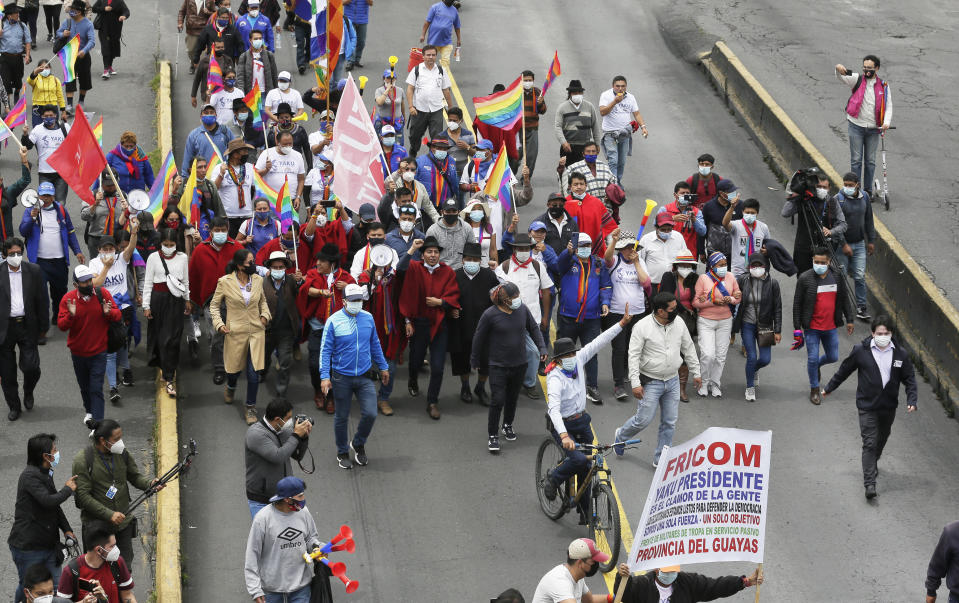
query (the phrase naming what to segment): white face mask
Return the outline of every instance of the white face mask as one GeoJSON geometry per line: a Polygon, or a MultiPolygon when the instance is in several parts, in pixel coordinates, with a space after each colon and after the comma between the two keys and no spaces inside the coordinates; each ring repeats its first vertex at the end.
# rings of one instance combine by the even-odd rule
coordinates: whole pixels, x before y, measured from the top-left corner
{"type": "Polygon", "coordinates": [[[403,172],[402,175],[402,179],[406,182],[412,182],[415,178],[415,172],[403,172]]]}
{"type": "Polygon", "coordinates": [[[48,595],[44,595],[31,598],[33,603],[52,603],[54,599],[53,593],[48,595]]]}
{"type": "Polygon", "coordinates": [[[401,231],[405,233],[411,233],[414,228],[414,221],[402,220],[399,224],[401,231]]]}
{"type": "Polygon", "coordinates": [[[460,127],[460,126],[459,122],[454,122],[450,121],[449,123],[448,121],[448,129],[452,131],[457,131],[460,127]]]}
{"type": "Polygon", "coordinates": [[[114,546],[105,556],[103,556],[104,560],[109,563],[113,563],[117,561],[120,557],[120,551],[118,546],[114,546]]]}
{"type": "Polygon", "coordinates": [[[564,371],[573,371],[576,367],[576,357],[568,357],[561,359],[561,365],[564,371]]]}
{"type": "Polygon", "coordinates": [[[524,263],[529,259],[530,255],[530,251],[515,251],[515,259],[520,263],[524,263]]]}
{"type": "Polygon", "coordinates": [[[104,252],[99,254],[99,259],[100,257],[101,262],[105,262],[109,259],[116,259],[116,253],[110,253],[104,252]]]}
{"type": "Polygon", "coordinates": [[[583,95],[581,94],[575,94],[570,96],[570,99],[573,104],[578,105],[583,101],[583,95]]]}
{"type": "Polygon", "coordinates": [[[699,166],[698,170],[699,170],[700,175],[705,177],[709,175],[711,171],[711,166],[699,166]]]}
{"type": "Polygon", "coordinates": [[[362,308],[363,301],[346,301],[345,305],[346,310],[349,314],[356,315],[362,308]]]}
{"type": "Polygon", "coordinates": [[[753,267],[749,269],[749,271],[751,276],[755,278],[763,278],[766,273],[766,269],[763,267],[753,267]]]}
{"type": "Polygon", "coordinates": [[[176,246],[169,246],[163,245],[162,247],[162,251],[164,255],[169,256],[173,256],[176,252],[176,246]]]}
{"type": "Polygon", "coordinates": [[[533,88],[534,82],[530,81],[523,81],[522,84],[524,90],[530,90],[533,88]]]}
{"type": "Polygon", "coordinates": [[[326,212],[324,212],[317,215],[316,222],[317,226],[322,228],[326,225],[327,221],[327,217],[325,213],[326,212]]]}
{"type": "Polygon", "coordinates": [[[681,267],[677,269],[677,273],[681,276],[680,277],[684,279],[692,273],[692,269],[687,267],[681,267]]]}
{"type": "Polygon", "coordinates": [[[510,309],[515,310],[519,309],[522,304],[523,303],[521,297],[516,297],[518,298],[513,298],[510,302],[510,309]]]}
{"type": "Polygon", "coordinates": [[[278,82],[278,87],[281,91],[285,91],[289,89],[290,87],[290,83],[288,82],[278,82]]]}
{"type": "Polygon", "coordinates": [[[283,155],[285,155],[289,154],[292,148],[293,147],[285,145],[281,145],[276,147],[279,153],[283,155]]]}
{"type": "Polygon", "coordinates": [[[716,276],[720,278],[724,278],[726,275],[728,270],[726,266],[721,266],[723,267],[717,267],[713,269],[714,272],[716,276]]]}
{"type": "Polygon", "coordinates": [[[288,430],[292,428],[293,424],[293,420],[292,417],[288,419],[283,423],[278,431],[288,430]]]}
{"type": "Polygon", "coordinates": [[[22,262],[23,257],[22,254],[17,255],[8,255],[6,260],[9,265],[14,268],[19,268],[22,262]]]}
{"type": "Polygon", "coordinates": [[[125,445],[122,438],[113,443],[108,450],[113,454],[120,455],[125,451],[125,445]]]}
{"type": "Polygon", "coordinates": [[[816,191],[816,195],[820,200],[824,200],[828,198],[829,189],[825,188],[817,188],[816,191]]]}
{"type": "Polygon", "coordinates": [[[757,218],[757,214],[748,213],[744,213],[743,216],[743,220],[747,223],[745,224],[751,225],[755,223],[757,218]]]}
{"type": "Polygon", "coordinates": [[[884,349],[890,345],[891,341],[891,335],[874,335],[873,339],[877,346],[884,349]]]}
{"type": "Polygon", "coordinates": [[[254,19],[258,18],[259,14],[259,10],[257,9],[250,9],[248,12],[249,16],[254,19]]]}
{"type": "Polygon", "coordinates": [[[584,259],[590,257],[591,253],[591,247],[577,247],[577,256],[584,259]]]}

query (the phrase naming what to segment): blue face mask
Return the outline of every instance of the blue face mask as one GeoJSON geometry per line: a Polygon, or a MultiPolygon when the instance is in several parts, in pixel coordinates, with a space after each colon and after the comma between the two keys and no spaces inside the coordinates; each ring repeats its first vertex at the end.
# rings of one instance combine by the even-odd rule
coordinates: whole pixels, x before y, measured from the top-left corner
{"type": "Polygon", "coordinates": [[[236,79],[232,78],[224,79],[224,83],[226,87],[230,87],[230,88],[234,87],[236,83],[236,79]]]}
{"type": "Polygon", "coordinates": [[[258,50],[262,48],[265,42],[261,39],[256,39],[251,41],[251,43],[254,49],[258,50]]]}
{"type": "Polygon", "coordinates": [[[843,187],[842,191],[845,197],[850,198],[855,198],[855,195],[856,191],[855,187],[843,187]]]}
{"type": "Polygon", "coordinates": [[[292,239],[288,240],[283,238],[281,238],[281,244],[283,247],[288,249],[293,248],[294,245],[294,241],[292,239]]]}
{"type": "Polygon", "coordinates": [[[828,264],[813,264],[813,268],[816,274],[820,276],[824,275],[828,269],[828,264]]]}
{"type": "Polygon", "coordinates": [[[590,257],[591,253],[591,247],[577,247],[577,256],[584,259],[590,257]]]}
{"type": "Polygon", "coordinates": [[[720,278],[724,278],[726,276],[728,268],[725,266],[721,266],[723,267],[715,267],[713,270],[716,276],[720,278]]]}
{"type": "Polygon", "coordinates": [[[474,275],[478,273],[480,269],[480,263],[475,261],[465,261],[463,264],[464,270],[467,274],[474,275]]]}
{"type": "Polygon", "coordinates": [[[132,155],[134,153],[135,149],[127,149],[121,146],[121,150],[124,155],[128,157],[132,155]]]}
{"type": "Polygon", "coordinates": [[[270,271],[271,277],[275,280],[279,281],[283,279],[286,273],[286,269],[271,269],[270,271]]]}
{"type": "Polygon", "coordinates": [[[59,463],[61,458],[59,449],[53,454],[54,459],[51,462],[51,469],[56,467],[59,463]]]}
{"type": "Polygon", "coordinates": [[[220,245],[224,244],[227,240],[228,236],[226,232],[213,232],[211,235],[213,241],[216,245],[220,245]]]}
{"type": "Polygon", "coordinates": [[[476,159],[480,161],[480,162],[484,162],[486,159],[486,153],[483,151],[477,151],[474,155],[474,159],[476,159]]]}
{"type": "Polygon", "coordinates": [[[595,163],[597,159],[598,155],[594,154],[583,155],[584,160],[588,163],[595,163]]]}
{"type": "Polygon", "coordinates": [[[563,369],[568,372],[573,371],[576,367],[576,357],[568,357],[561,359],[561,365],[563,369]]]}
{"type": "Polygon", "coordinates": [[[437,160],[442,161],[446,159],[448,154],[447,150],[443,149],[439,149],[432,152],[437,160]]]}
{"type": "Polygon", "coordinates": [[[485,216],[485,212],[482,210],[471,210],[469,214],[470,218],[473,222],[480,222],[485,216]]]}
{"type": "Polygon", "coordinates": [[[657,231],[657,234],[658,238],[664,241],[668,240],[670,236],[670,232],[662,231],[657,231]]]}
{"type": "Polygon", "coordinates": [[[393,147],[395,144],[395,137],[389,136],[391,137],[384,137],[382,140],[383,146],[388,147],[393,147]]]}
{"type": "Polygon", "coordinates": [[[236,118],[238,122],[244,122],[248,119],[249,113],[243,112],[241,113],[236,114],[236,118]]]}
{"type": "Polygon", "coordinates": [[[678,575],[678,572],[665,572],[659,571],[657,578],[660,583],[666,586],[671,585],[676,579],[678,575]]]}
{"type": "Polygon", "coordinates": [[[225,28],[229,23],[229,21],[228,20],[224,20],[218,19],[216,22],[217,26],[221,28],[225,28]]]}
{"type": "Polygon", "coordinates": [[[211,126],[216,124],[216,115],[201,115],[201,121],[204,126],[211,126]]]}
{"type": "Polygon", "coordinates": [[[255,214],[256,219],[261,221],[266,220],[270,217],[270,212],[268,211],[256,211],[255,214]]]}

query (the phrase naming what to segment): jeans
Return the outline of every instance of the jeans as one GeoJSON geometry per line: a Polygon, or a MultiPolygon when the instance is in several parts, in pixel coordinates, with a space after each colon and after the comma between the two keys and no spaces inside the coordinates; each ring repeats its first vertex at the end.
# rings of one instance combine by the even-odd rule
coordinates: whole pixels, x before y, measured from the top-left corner
{"type": "MultiPolygon", "coordinates": [[[[258,389],[260,378],[259,373],[255,370],[250,354],[247,355],[246,376],[247,383],[246,406],[256,406],[258,389]]],[[[236,388],[240,372],[235,373],[227,373],[227,384],[229,388],[234,389],[236,388]]]]}
{"type": "Polygon", "coordinates": [[[254,501],[248,499],[248,504],[251,515],[251,520],[263,508],[269,506],[269,503],[262,503],[254,501]]]}
{"type": "MultiPolygon", "coordinates": [[[[512,425],[515,418],[517,400],[524,375],[527,371],[527,363],[518,366],[508,367],[491,365],[489,369],[490,397],[490,405],[488,413],[488,436],[498,435],[500,415],[502,411],[504,425],[512,425]]],[[[538,358],[537,364],[533,364],[534,368],[538,366],[538,358]]]]}
{"type": "Polygon", "coordinates": [[[290,369],[293,360],[294,334],[291,329],[272,329],[266,332],[265,355],[266,360],[263,373],[264,378],[269,369],[270,360],[275,350],[279,367],[276,378],[276,394],[280,397],[285,397],[290,383],[290,369]]]}
{"type": "Polygon", "coordinates": [[[266,603],[309,603],[311,596],[311,585],[308,585],[296,591],[288,593],[277,593],[265,592],[265,599],[266,603]]]}
{"type": "Polygon", "coordinates": [[[602,139],[602,146],[609,166],[616,176],[617,182],[621,183],[623,176],[626,161],[630,143],[630,136],[621,136],[617,139],[613,133],[604,133],[602,139]]]}
{"type": "Polygon", "coordinates": [[[377,404],[375,382],[365,375],[351,376],[333,371],[331,375],[332,379],[332,391],[335,403],[334,432],[337,450],[337,454],[347,454],[349,449],[347,426],[349,419],[352,398],[354,393],[361,408],[361,417],[356,429],[353,439],[354,447],[364,446],[372,430],[377,414],[377,404]]]}
{"type": "Polygon", "coordinates": [[[117,371],[118,367],[124,369],[130,369],[129,354],[127,346],[115,352],[106,354],[106,363],[105,367],[107,382],[111,388],[117,388],[117,371]]]}
{"type": "MultiPolygon", "coordinates": [[[[611,352],[612,372],[614,385],[628,389],[627,354],[627,350],[633,327],[642,316],[637,314],[633,316],[630,322],[613,340],[611,344],[611,352]]],[[[602,326],[604,331],[612,326],[622,320],[623,314],[617,314],[610,312],[607,316],[602,319],[602,326]]]]}
{"type": "Polygon", "coordinates": [[[879,130],[875,128],[864,128],[847,121],[850,150],[850,161],[851,167],[850,171],[857,175],[861,175],[862,189],[871,196],[872,192],[875,170],[875,156],[879,143],[879,130]]]}
{"type": "Polygon", "coordinates": [[[700,359],[703,385],[710,383],[720,386],[730,340],[732,318],[716,320],[697,317],[698,341],[700,348],[700,359]]]}
{"type": "Polygon", "coordinates": [[[435,336],[430,340],[430,320],[425,318],[413,318],[414,333],[409,343],[410,351],[409,378],[410,383],[417,383],[417,375],[423,363],[428,347],[430,355],[429,361],[430,377],[427,395],[427,404],[438,404],[438,397],[442,382],[448,338],[448,329],[444,323],[435,336]]]}
{"type": "Polygon", "coordinates": [[[538,372],[540,352],[528,333],[525,335],[526,349],[526,366],[524,375],[522,385],[527,388],[536,386],[538,381],[538,372]]]}
{"type": "Polygon", "coordinates": [[[746,387],[750,388],[754,387],[755,381],[755,376],[760,369],[768,365],[771,360],[771,346],[763,347],[758,347],[758,358],[757,355],[757,337],[758,325],[744,321],[741,330],[742,342],[746,349],[746,364],[745,368],[746,382],[746,387]]]}
{"type": "MultiPolygon", "coordinates": [[[[564,449],[565,457],[564,461],[550,473],[550,478],[553,483],[558,486],[569,480],[575,475],[581,480],[586,476],[590,466],[590,462],[583,451],[577,450],[568,451],[564,449]]],[[[575,442],[579,444],[588,444],[593,442],[593,436],[591,425],[591,419],[589,413],[583,412],[580,417],[570,420],[564,420],[567,435],[575,442]]],[[[584,512],[588,508],[589,492],[587,491],[581,499],[581,507],[584,512]]],[[[550,421],[550,433],[557,443],[562,446],[561,440],[550,421]]]]}
{"type": "Polygon", "coordinates": [[[824,330],[806,329],[804,333],[807,356],[807,370],[810,388],[820,388],[819,371],[822,365],[838,362],[839,357],[839,340],[838,329],[824,330]],[[825,355],[819,356],[819,350],[821,342],[825,355]]]}
{"type": "Polygon", "coordinates": [[[675,426],[678,416],[679,392],[679,376],[666,380],[644,379],[644,396],[638,403],[636,413],[621,426],[616,442],[623,442],[631,439],[651,423],[658,407],[660,410],[661,419],[658,434],[658,440],[654,460],[658,463],[663,447],[671,445],[675,426]]]}
{"type": "Polygon", "coordinates": [[[356,36],[355,41],[355,48],[352,56],[348,57],[348,61],[354,65],[361,62],[363,51],[365,47],[368,24],[366,23],[361,24],[357,23],[353,23],[356,36]]]}
{"type": "Polygon", "coordinates": [[[379,387],[378,400],[389,401],[394,385],[394,379],[396,368],[396,361],[387,358],[389,375],[390,376],[389,381],[385,385],[381,383],[379,387]]]}
{"type": "Polygon", "coordinates": [[[27,569],[31,566],[37,564],[43,564],[49,570],[53,577],[54,587],[59,583],[60,567],[56,562],[56,550],[28,550],[20,549],[10,546],[11,556],[17,570],[18,576],[18,582],[14,599],[15,603],[21,603],[25,601],[23,590],[23,577],[27,569]]]}
{"type": "MultiPolygon", "coordinates": [[[[37,264],[42,272],[46,286],[44,289],[44,295],[48,294],[51,306],[51,316],[56,317],[59,312],[59,305],[62,298],[67,292],[68,267],[69,263],[66,258],[37,258],[37,264]]],[[[40,329],[43,334],[47,331],[47,325],[40,325],[40,329]]]]}
{"type": "MultiPolygon", "coordinates": [[[[296,44],[296,63],[298,68],[305,68],[309,62],[309,48],[311,33],[311,26],[309,23],[295,22],[294,29],[296,44]]],[[[338,80],[332,80],[332,84],[338,80]]]]}
{"type": "Polygon", "coordinates": [[[32,395],[33,391],[41,376],[41,369],[36,338],[28,337],[24,321],[9,318],[6,338],[0,347],[0,381],[6,402],[11,410],[21,410],[21,400],[19,394],[17,367],[17,347],[19,347],[19,367],[24,376],[23,390],[25,395],[32,395]]]}
{"type": "Polygon", "coordinates": [[[95,355],[87,357],[72,355],[72,359],[76,378],[78,383],[85,412],[91,414],[94,420],[101,421],[104,417],[104,407],[103,384],[106,365],[106,351],[95,355]]]}
{"type": "Polygon", "coordinates": [[[864,240],[856,243],[848,243],[852,250],[853,254],[851,258],[840,251],[834,254],[834,256],[845,273],[850,275],[854,281],[856,303],[858,308],[864,308],[867,304],[865,276],[867,256],[866,249],[866,244],[864,240]]]}
{"type": "Polygon", "coordinates": [[[309,369],[312,386],[316,395],[321,392],[322,381],[319,370],[320,364],[320,354],[322,343],[323,329],[316,329],[311,327],[311,330],[308,336],[307,342],[309,363],[309,369]]]}
{"type": "MultiPolygon", "coordinates": [[[[585,319],[578,323],[575,318],[557,314],[557,338],[567,337],[574,340],[578,338],[581,345],[585,345],[601,334],[601,318],[585,319]]],[[[588,387],[598,387],[598,364],[597,357],[593,356],[585,365],[585,382],[588,387]]]]}
{"type": "Polygon", "coordinates": [[[875,485],[877,473],[877,464],[890,434],[892,425],[895,419],[896,408],[890,408],[872,411],[859,410],[859,420],[862,443],[862,463],[864,486],[875,485]]]}

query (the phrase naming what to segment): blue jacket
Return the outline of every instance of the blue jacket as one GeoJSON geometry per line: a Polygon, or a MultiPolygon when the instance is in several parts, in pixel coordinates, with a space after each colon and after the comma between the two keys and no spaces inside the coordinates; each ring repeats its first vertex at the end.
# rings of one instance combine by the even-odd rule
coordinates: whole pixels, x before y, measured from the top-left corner
{"type": "Polygon", "coordinates": [[[355,24],[367,24],[369,21],[369,15],[370,7],[366,0],[354,0],[343,7],[345,17],[346,17],[355,24]]]}
{"type": "Polygon", "coordinates": [[[229,128],[218,123],[213,130],[209,132],[202,124],[191,131],[185,143],[183,159],[180,167],[181,175],[184,179],[188,178],[194,158],[201,157],[208,160],[213,154],[213,148],[204,132],[208,133],[210,138],[216,146],[222,156],[225,152],[227,145],[234,137],[229,128]]]}
{"type": "Polygon", "coordinates": [[[73,35],[80,35],[80,46],[79,50],[89,54],[91,50],[95,47],[95,31],[92,22],[88,19],[84,18],[74,24],[74,20],[69,17],[65,19],[57,30],[57,39],[61,37],[63,32],[69,29],[73,35]]]}
{"type": "Polygon", "coordinates": [[[562,250],[556,261],[556,268],[561,277],[559,283],[559,314],[571,318],[575,318],[579,322],[585,319],[592,319],[600,317],[603,304],[609,306],[612,295],[612,283],[607,267],[602,259],[594,255],[589,258],[590,264],[585,303],[581,305],[578,300],[580,277],[581,262],[578,257],[574,260],[567,250],[562,250]]]}
{"type": "MultiPolygon", "coordinates": [[[[106,154],[107,162],[117,173],[117,180],[120,188],[126,195],[132,190],[149,190],[153,185],[155,177],[152,167],[149,161],[145,156],[142,160],[135,162],[140,174],[139,178],[134,178],[131,174],[125,161],[119,157],[111,150],[106,154]]],[[[141,153],[143,152],[138,148],[141,153]]]]}
{"type": "Polygon", "coordinates": [[[415,179],[424,185],[433,204],[438,207],[449,198],[459,199],[459,179],[455,160],[448,156],[446,162],[445,178],[441,180],[441,191],[438,199],[434,187],[434,174],[436,170],[433,160],[437,161],[433,155],[432,151],[417,157],[417,170],[415,179]]]}
{"type": "Polygon", "coordinates": [[[392,173],[399,169],[399,164],[401,160],[409,155],[408,151],[403,146],[398,143],[395,143],[391,150],[389,170],[388,171],[384,160],[385,158],[385,153],[379,157],[384,170],[384,179],[392,173]]]}
{"type": "Polygon", "coordinates": [[[330,316],[324,325],[320,354],[320,371],[322,379],[330,379],[331,370],[347,376],[359,376],[368,372],[372,366],[371,359],[375,361],[380,370],[388,370],[388,364],[381,348],[374,320],[370,313],[362,310],[354,317],[342,309],[330,316]]]}
{"type": "MultiPolygon", "coordinates": [[[[60,234],[64,256],[69,264],[70,250],[74,255],[82,253],[71,218],[62,205],[54,201],[53,205],[60,228],[60,234]]],[[[20,234],[24,237],[28,260],[36,264],[39,240],[41,231],[40,215],[35,219],[31,218],[31,211],[24,211],[19,228],[20,234]]],[[[51,211],[42,209],[39,211],[51,211]]]]}
{"type": "Polygon", "coordinates": [[[237,16],[235,25],[244,46],[245,51],[250,49],[249,34],[254,30],[263,32],[265,44],[269,52],[274,52],[274,36],[272,24],[269,19],[261,12],[255,20],[251,23],[248,15],[237,16]]]}
{"type": "MultiPolygon", "coordinates": [[[[414,227],[411,236],[411,241],[409,244],[403,239],[401,230],[397,227],[390,231],[385,238],[385,243],[394,250],[399,258],[403,257],[409,249],[413,240],[418,239],[425,239],[425,233],[414,227]]],[[[411,259],[416,260],[421,260],[421,254],[418,249],[413,255],[411,259]]]]}

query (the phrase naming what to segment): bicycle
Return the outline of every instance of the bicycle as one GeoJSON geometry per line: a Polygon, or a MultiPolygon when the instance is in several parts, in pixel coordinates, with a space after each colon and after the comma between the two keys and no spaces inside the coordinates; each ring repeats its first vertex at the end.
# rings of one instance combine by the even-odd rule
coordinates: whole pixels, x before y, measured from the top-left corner
{"type": "MultiPolygon", "coordinates": [[[[600,572],[606,573],[616,568],[621,542],[621,518],[619,506],[613,493],[610,479],[611,471],[604,459],[613,449],[613,445],[576,444],[576,450],[591,451],[587,457],[590,462],[589,471],[577,488],[576,476],[557,487],[557,495],[551,500],[546,496],[545,487],[549,472],[558,467],[565,459],[565,452],[551,435],[545,438],[538,449],[535,466],[535,482],[538,499],[545,515],[555,521],[577,506],[586,492],[591,492],[586,521],[590,537],[602,549],[609,550],[610,558],[605,564],[600,564],[600,572]]],[[[641,441],[636,438],[616,445],[628,449],[633,447],[641,441]]]]}

